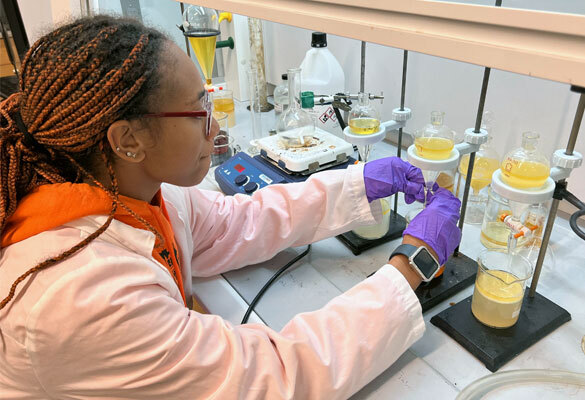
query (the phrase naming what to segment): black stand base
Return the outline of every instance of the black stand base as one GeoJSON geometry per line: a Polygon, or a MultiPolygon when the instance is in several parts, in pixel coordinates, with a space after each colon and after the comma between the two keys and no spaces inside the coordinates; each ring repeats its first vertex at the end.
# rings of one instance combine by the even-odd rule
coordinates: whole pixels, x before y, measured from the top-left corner
{"type": "Polygon", "coordinates": [[[428,283],[423,283],[417,288],[415,292],[421,304],[423,313],[441,302],[449,298],[470,285],[474,284],[478,267],[477,262],[466,256],[461,253],[456,257],[451,257],[447,262],[445,266],[445,270],[441,276],[428,283]]]}
{"type": "Polygon", "coordinates": [[[347,247],[351,250],[354,255],[359,255],[364,251],[390,241],[400,238],[406,226],[406,220],[401,215],[390,211],[390,220],[389,229],[386,235],[378,239],[370,240],[362,238],[350,231],[337,236],[338,239],[347,247]]]}
{"type": "Polygon", "coordinates": [[[537,293],[534,298],[530,298],[527,290],[517,323],[510,328],[498,329],[488,327],[479,322],[473,315],[471,311],[471,305],[472,295],[457,304],[432,317],[431,322],[445,332],[482,362],[493,373],[510,360],[566,322],[571,321],[571,315],[564,309],[537,293]]]}

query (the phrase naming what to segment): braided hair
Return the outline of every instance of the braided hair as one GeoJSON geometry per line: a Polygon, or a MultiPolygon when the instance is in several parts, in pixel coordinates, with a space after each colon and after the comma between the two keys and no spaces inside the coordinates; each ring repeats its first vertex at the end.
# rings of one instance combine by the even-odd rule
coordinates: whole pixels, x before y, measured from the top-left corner
{"type": "Polygon", "coordinates": [[[108,16],[95,16],[80,19],[59,28],[41,38],[29,49],[23,60],[19,84],[20,92],[14,94],[0,104],[0,236],[22,198],[40,185],[68,182],[79,183],[89,180],[106,192],[112,200],[111,210],[105,223],[91,235],[60,255],[50,258],[31,268],[14,282],[7,297],[0,302],[0,310],[6,306],[14,296],[17,285],[33,273],[53,265],[77,252],[105,231],[110,224],[118,207],[122,207],[158,236],[157,230],[119,201],[118,185],[112,164],[112,152],[106,137],[108,127],[117,120],[132,120],[148,112],[154,102],[155,92],[160,86],[161,52],[167,39],[162,33],[146,27],[134,20],[108,16]],[[98,181],[93,174],[99,164],[108,172],[110,183],[106,185],[98,181]]]}

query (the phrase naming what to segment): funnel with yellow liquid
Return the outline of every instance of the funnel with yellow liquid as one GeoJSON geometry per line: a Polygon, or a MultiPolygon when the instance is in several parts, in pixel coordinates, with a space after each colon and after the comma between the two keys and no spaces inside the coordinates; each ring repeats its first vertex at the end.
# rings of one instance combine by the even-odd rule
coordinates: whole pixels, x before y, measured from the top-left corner
{"type": "MultiPolygon", "coordinates": [[[[212,74],[215,58],[215,54],[217,38],[220,35],[219,24],[220,19],[215,10],[199,6],[190,6],[184,11],[182,29],[184,34],[188,39],[194,52],[206,81],[207,85],[211,85],[212,81],[212,74]]],[[[222,14],[222,19],[226,18],[222,14]]]]}

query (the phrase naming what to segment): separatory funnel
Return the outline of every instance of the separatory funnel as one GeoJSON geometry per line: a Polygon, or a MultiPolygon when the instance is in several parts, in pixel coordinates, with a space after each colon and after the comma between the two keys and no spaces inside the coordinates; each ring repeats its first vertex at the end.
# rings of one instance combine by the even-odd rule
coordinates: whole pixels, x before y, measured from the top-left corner
{"type": "Polygon", "coordinates": [[[550,174],[550,163],[546,156],[537,150],[537,146],[540,135],[535,132],[524,132],[522,135],[522,146],[507,154],[504,158],[501,165],[502,177],[503,182],[515,188],[522,189],[530,189],[542,187],[545,183],[550,174]]]}
{"type": "Polygon", "coordinates": [[[215,58],[216,43],[218,35],[220,34],[219,25],[219,18],[215,10],[199,6],[191,5],[184,11],[182,29],[183,33],[188,39],[196,56],[207,85],[211,85],[212,81],[212,74],[215,58]]]}

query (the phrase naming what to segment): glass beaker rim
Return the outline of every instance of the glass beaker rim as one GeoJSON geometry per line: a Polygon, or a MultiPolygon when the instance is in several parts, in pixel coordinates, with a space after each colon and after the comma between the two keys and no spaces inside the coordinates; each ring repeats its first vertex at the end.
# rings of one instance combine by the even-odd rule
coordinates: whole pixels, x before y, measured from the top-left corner
{"type": "Polygon", "coordinates": [[[522,260],[526,263],[527,267],[525,272],[522,276],[518,276],[510,270],[503,269],[489,268],[484,265],[480,260],[488,254],[492,253],[497,253],[505,255],[509,255],[508,250],[506,249],[484,249],[478,256],[478,265],[481,270],[492,277],[499,280],[507,285],[510,285],[517,282],[520,283],[524,282],[529,279],[533,276],[534,269],[531,261],[526,257],[520,254],[516,253],[512,253],[512,257],[522,260]],[[517,279],[509,282],[505,281],[490,271],[502,271],[512,275],[517,279]]]}

